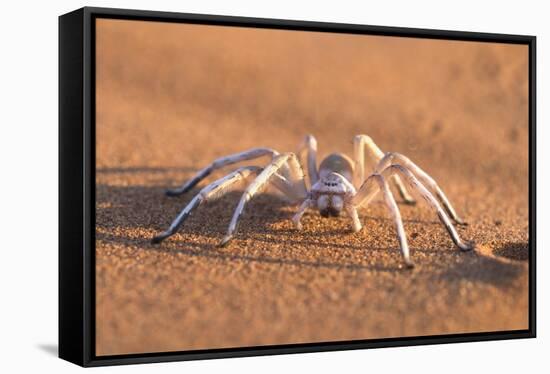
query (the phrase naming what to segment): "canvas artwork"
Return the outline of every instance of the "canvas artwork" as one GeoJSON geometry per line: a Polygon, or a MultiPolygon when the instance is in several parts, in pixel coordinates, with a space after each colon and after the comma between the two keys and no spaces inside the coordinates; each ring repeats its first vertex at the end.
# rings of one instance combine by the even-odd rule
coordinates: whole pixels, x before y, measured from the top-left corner
{"type": "Polygon", "coordinates": [[[520,44],[197,24],[125,19],[97,18],[95,26],[95,353],[99,356],[302,344],[524,330],[529,329],[529,46],[520,44]]]}

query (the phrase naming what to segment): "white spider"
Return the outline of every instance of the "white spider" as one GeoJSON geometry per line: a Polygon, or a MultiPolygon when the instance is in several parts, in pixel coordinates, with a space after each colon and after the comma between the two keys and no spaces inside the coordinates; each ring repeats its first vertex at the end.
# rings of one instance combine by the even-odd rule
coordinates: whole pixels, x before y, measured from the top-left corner
{"type": "Polygon", "coordinates": [[[179,188],[166,191],[169,196],[180,195],[190,190],[213,171],[222,167],[242,161],[255,159],[267,155],[271,156],[271,163],[265,167],[253,166],[242,167],[203,188],[180,213],[166,231],[152,239],[152,243],[158,243],[174,234],[194,209],[204,202],[218,198],[234,188],[238,182],[252,176],[256,177],[245,190],[234,213],[227,232],[219,245],[225,245],[233,236],[246,204],[259,192],[270,183],[280,191],[292,202],[301,204],[292,221],[297,229],[301,229],[301,217],[308,208],[317,208],[323,217],[338,216],[344,209],[352,221],[353,231],[358,232],[362,227],[357,211],[359,207],[366,206],[380,190],[395,224],[402,255],[407,266],[413,267],[400,212],[388,185],[388,180],[394,182],[405,202],[412,204],[416,203],[405,188],[403,181],[411,188],[417,191],[435,211],[455,244],[463,251],[471,250],[474,243],[462,241],[450,220],[458,224],[465,224],[458,216],[443,192],[431,177],[406,157],[398,153],[383,153],[370,137],[363,135],[354,136],[354,161],[344,154],[335,153],[324,158],[317,169],[317,142],[313,136],[308,135],[299,154],[307,153],[307,169],[311,187],[309,191],[306,186],[306,179],[298,157],[293,153],[280,154],[276,151],[268,148],[257,148],[217,159],[212,164],[201,170],[191,179],[179,188]],[[373,172],[365,178],[365,147],[376,162],[373,172]]]}

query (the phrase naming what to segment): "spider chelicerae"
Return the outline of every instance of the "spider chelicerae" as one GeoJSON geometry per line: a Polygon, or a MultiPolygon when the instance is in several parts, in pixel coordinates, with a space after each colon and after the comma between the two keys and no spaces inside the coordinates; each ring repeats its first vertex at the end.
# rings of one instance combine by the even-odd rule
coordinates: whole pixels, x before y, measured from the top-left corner
{"type": "Polygon", "coordinates": [[[465,222],[457,214],[442,190],[430,176],[409,159],[401,154],[392,152],[383,153],[370,137],[365,135],[358,135],[353,138],[354,150],[353,160],[342,153],[333,153],[324,158],[317,168],[317,142],[313,135],[307,135],[298,155],[306,159],[308,184],[298,156],[294,153],[281,153],[269,148],[254,148],[247,151],[219,158],[198,172],[188,181],[179,188],[167,190],[167,195],[174,196],[180,195],[190,190],[215,170],[233,164],[266,156],[271,156],[271,161],[266,167],[254,166],[241,167],[204,187],[185,207],[174,220],[167,230],[152,239],[152,243],[158,243],[174,234],[183,223],[200,204],[220,197],[238,187],[238,182],[254,178],[245,190],[234,212],[226,234],[220,244],[225,245],[231,240],[237,229],[237,225],[247,203],[268,185],[272,185],[284,195],[290,203],[301,204],[292,219],[296,229],[302,229],[301,218],[308,208],[316,208],[323,217],[336,217],[344,210],[351,219],[353,231],[358,232],[363,228],[357,212],[358,208],[368,205],[380,191],[394,222],[402,255],[407,266],[413,267],[400,212],[388,183],[394,183],[403,200],[410,205],[416,202],[406,188],[414,189],[435,211],[453,241],[460,250],[467,251],[474,247],[474,243],[461,240],[452,222],[465,226],[465,222]],[[365,156],[374,159],[375,166],[371,174],[365,176],[365,156]]]}

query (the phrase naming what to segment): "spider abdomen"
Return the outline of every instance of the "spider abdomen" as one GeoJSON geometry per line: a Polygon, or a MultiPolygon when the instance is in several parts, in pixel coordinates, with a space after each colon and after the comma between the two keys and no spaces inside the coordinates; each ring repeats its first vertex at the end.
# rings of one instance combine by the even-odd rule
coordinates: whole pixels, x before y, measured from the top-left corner
{"type": "Polygon", "coordinates": [[[353,178],[354,167],[354,163],[349,157],[342,153],[332,153],[323,159],[319,167],[319,175],[322,180],[325,177],[329,174],[334,172],[344,176],[347,180],[351,182],[353,178]]]}

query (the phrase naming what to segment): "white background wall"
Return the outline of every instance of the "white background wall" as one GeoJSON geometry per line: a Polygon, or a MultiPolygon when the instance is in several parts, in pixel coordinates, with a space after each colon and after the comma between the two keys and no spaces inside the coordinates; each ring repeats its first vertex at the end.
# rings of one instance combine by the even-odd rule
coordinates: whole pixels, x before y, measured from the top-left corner
{"type": "Polygon", "coordinates": [[[505,33],[529,34],[538,36],[538,192],[538,339],[339,352],[103,368],[93,372],[221,372],[340,372],[344,371],[450,373],[486,372],[513,373],[529,371],[542,373],[545,364],[547,369],[550,346],[548,287],[550,269],[549,256],[545,252],[549,239],[547,224],[549,199],[540,192],[550,190],[547,164],[550,160],[548,145],[550,135],[548,102],[550,82],[546,67],[550,66],[550,35],[545,1],[454,1],[355,1],[266,1],[240,0],[132,1],[113,0],[109,1],[6,2],[2,4],[0,42],[0,91],[2,98],[0,109],[0,224],[2,236],[0,255],[0,371],[6,373],[29,372],[76,372],[77,367],[56,358],[57,331],[57,112],[58,16],[85,5],[289,19],[505,33]]]}

